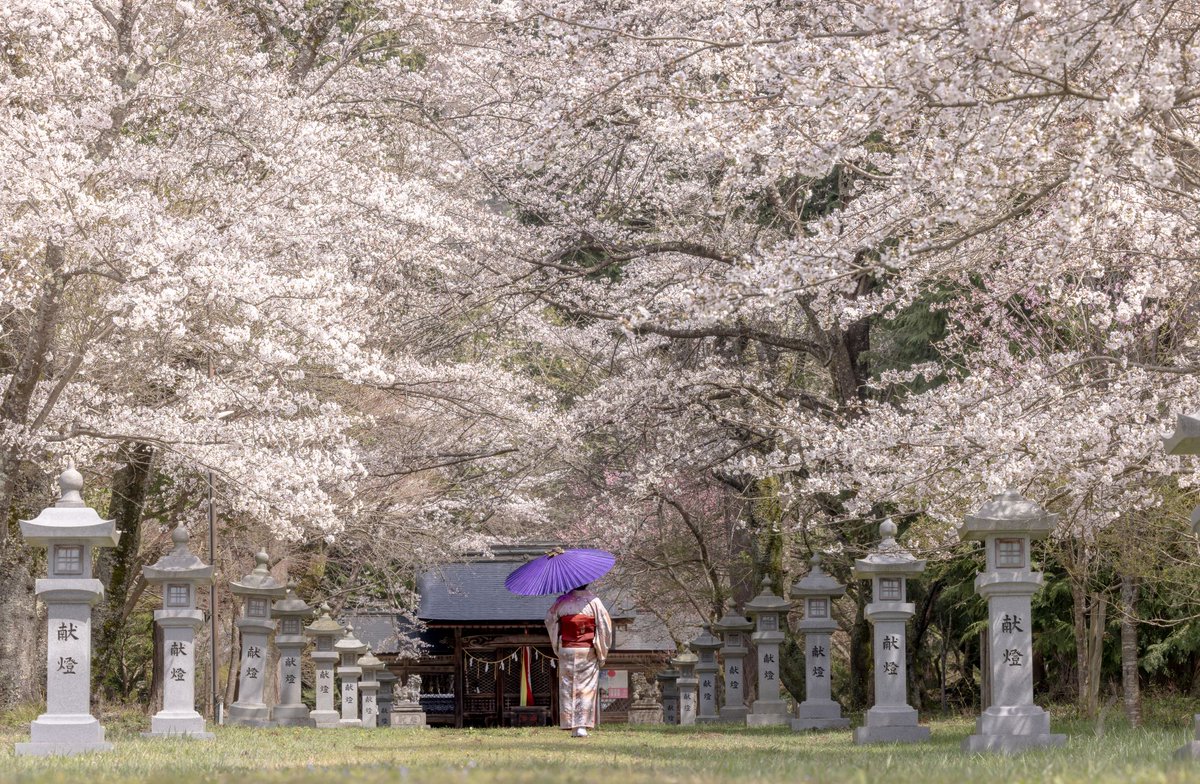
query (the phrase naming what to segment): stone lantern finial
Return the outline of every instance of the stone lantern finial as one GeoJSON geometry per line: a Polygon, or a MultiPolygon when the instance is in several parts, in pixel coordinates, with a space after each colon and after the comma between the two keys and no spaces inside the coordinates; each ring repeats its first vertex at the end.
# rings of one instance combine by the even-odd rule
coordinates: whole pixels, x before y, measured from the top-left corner
{"type": "Polygon", "coordinates": [[[60,490],[60,498],[54,505],[59,508],[79,508],[85,506],[81,493],[84,483],[83,476],[74,467],[72,460],[69,466],[58,478],[60,490]]]}
{"type": "Polygon", "coordinates": [[[898,527],[891,518],[887,518],[880,524],[881,549],[885,549],[896,546],[896,537],[898,533],[898,527]]]}
{"type": "Polygon", "coordinates": [[[269,571],[269,563],[270,559],[269,555],[265,549],[258,551],[255,557],[256,565],[254,572],[265,572],[269,571]]]}
{"type": "Polygon", "coordinates": [[[188,545],[190,536],[186,528],[182,524],[178,524],[171,532],[171,538],[174,546],[173,551],[173,555],[185,555],[189,550],[188,545]]]}

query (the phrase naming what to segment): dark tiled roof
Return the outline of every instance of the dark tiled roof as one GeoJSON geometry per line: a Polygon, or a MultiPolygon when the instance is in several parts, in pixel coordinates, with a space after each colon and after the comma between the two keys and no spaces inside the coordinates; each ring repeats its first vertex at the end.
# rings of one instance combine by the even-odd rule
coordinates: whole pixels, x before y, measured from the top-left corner
{"type": "Polygon", "coordinates": [[[642,612],[634,614],[627,628],[615,631],[615,650],[629,652],[640,651],[676,651],[676,645],[667,628],[658,618],[651,614],[642,612]]]}
{"type": "Polygon", "coordinates": [[[352,625],[354,629],[354,636],[369,647],[373,653],[386,655],[399,653],[403,650],[411,650],[413,643],[402,645],[402,640],[419,640],[421,636],[409,620],[399,613],[387,612],[369,612],[341,615],[338,623],[352,625]]]}
{"type": "Polygon", "coordinates": [[[423,621],[527,622],[531,621],[542,622],[556,596],[525,597],[512,594],[504,587],[504,579],[523,561],[495,559],[444,565],[422,574],[417,583],[420,602],[417,614],[423,621]]]}

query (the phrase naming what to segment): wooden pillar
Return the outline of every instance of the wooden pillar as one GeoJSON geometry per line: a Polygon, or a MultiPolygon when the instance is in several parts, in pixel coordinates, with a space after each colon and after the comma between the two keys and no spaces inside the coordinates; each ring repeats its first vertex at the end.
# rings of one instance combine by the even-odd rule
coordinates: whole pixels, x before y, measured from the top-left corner
{"type": "Polygon", "coordinates": [[[455,728],[462,728],[464,724],[464,709],[466,692],[464,664],[464,654],[462,642],[462,631],[460,627],[455,627],[454,634],[455,700],[455,728]]]}

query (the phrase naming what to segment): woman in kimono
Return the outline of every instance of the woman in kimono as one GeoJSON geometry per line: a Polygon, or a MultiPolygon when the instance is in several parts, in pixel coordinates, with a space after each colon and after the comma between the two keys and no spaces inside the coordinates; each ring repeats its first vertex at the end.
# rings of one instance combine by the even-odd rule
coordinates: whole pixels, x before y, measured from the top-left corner
{"type": "Polygon", "coordinates": [[[587,737],[587,728],[593,728],[597,722],[599,677],[613,639],[613,628],[610,616],[600,599],[584,585],[576,588],[559,597],[549,611],[545,621],[553,648],[558,658],[560,727],[571,730],[573,737],[587,737]]]}

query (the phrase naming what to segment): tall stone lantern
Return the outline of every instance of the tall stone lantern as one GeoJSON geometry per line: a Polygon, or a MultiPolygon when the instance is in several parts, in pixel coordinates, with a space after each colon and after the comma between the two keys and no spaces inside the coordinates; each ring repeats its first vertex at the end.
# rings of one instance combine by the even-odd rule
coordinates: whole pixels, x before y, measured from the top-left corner
{"type": "Polygon", "coordinates": [[[690,648],[699,657],[695,669],[699,685],[697,722],[702,723],[712,723],[720,721],[717,705],[718,679],[719,665],[717,658],[717,652],[722,645],[722,640],[713,635],[709,625],[705,625],[701,634],[690,643],[690,648]]]}
{"type": "MultiPolygon", "coordinates": [[[[1164,439],[1164,445],[1169,455],[1200,455],[1200,412],[1187,415],[1178,415],[1176,429],[1174,433],[1164,439]]],[[[1175,757],[1182,759],[1200,759],[1200,714],[1196,714],[1194,718],[1195,734],[1193,740],[1176,751],[1175,757]]],[[[1200,533],[1200,505],[1193,510],[1191,518],[1194,532],[1200,533]]]]}
{"type": "Polygon", "coordinates": [[[678,680],[680,676],[680,672],[672,667],[661,671],[655,676],[661,687],[664,721],[666,725],[679,725],[679,693],[678,680]]]}
{"type": "Polygon", "coordinates": [[[378,726],[379,706],[377,700],[380,684],[377,678],[380,671],[385,665],[368,647],[366,654],[359,659],[358,664],[362,671],[362,679],[359,685],[361,696],[362,710],[361,725],[365,728],[373,729],[378,726]]]}
{"type": "Polygon", "coordinates": [[[330,616],[330,607],[324,603],[320,607],[320,616],[303,631],[314,640],[314,649],[311,656],[315,666],[315,709],[309,714],[316,728],[331,728],[340,726],[340,715],[335,704],[336,689],[334,671],[339,655],[334,648],[335,642],[346,630],[330,616]]]}
{"type": "Polygon", "coordinates": [[[91,627],[92,607],[104,596],[103,584],[92,576],[92,556],[94,547],[115,547],[120,536],[113,521],[102,520],[92,508],[85,506],[82,496],[83,476],[71,466],[59,476],[60,497],[54,506],[46,508],[33,520],[19,522],[22,535],[28,544],[48,548],[48,577],[36,579],[35,593],[47,607],[47,710],[31,723],[31,742],[16,744],[15,754],[37,756],[111,750],[113,744],[105,742],[104,729],[91,714],[91,627]]]}
{"type": "Polygon", "coordinates": [[[275,622],[270,618],[271,601],[285,597],[285,588],[271,576],[268,566],[270,557],[264,550],[256,555],[256,568],[240,580],[231,583],[230,591],[241,599],[243,606],[242,617],[235,623],[240,630],[242,646],[237,701],[230,706],[227,720],[229,724],[255,726],[269,726],[271,709],[264,701],[264,686],[267,675],[266,664],[271,636],[275,630],[275,622]]]}
{"type": "Polygon", "coordinates": [[[697,700],[698,680],[696,675],[697,655],[688,650],[671,659],[671,663],[679,672],[677,683],[679,707],[678,712],[680,726],[691,726],[696,723],[697,713],[697,700]]]}
{"type": "Polygon", "coordinates": [[[272,617],[278,621],[278,632],[274,640],[279,653],[278,670],[278,682],[279,704],[272,708],[272,723],[279,726],[314,726],[309,710],[301,699],[301,655],[307,641],[302,626],[303,622],[313,617],[313,609],[295,594],[296,582],[289,581],[284,598],[274,603],[272,607],[272,617]]]}
{"type": "Polygon", "coordinates": [[[785,704],[781,698],[779,673],[780,669],[779,657],[780,645],[784,640],[783,623],[791,603],[772,592],[770,577],[764,577],[760,593],[744,606],[744,611],[755,621],[756,629],[750,636],[755,644],[758,663],[758,694],[746,718],[748,726],[787,725],[790,719],[785,704]]]}
{"type": "Polygon", "coordinates": [[[721,652],[724,668],[724,689],[723,700],[719,713],[721,722],[744,723],[748,712],[745,704],[744,689],[744,658],[749,652],[747,645],[748,635],[755,625],[742,615],[735,613],[730,607],[721,619],[714,624],[712,628],[721,635],[723,643],[721,652]]]}
{"type": "Polygon", "coordinates": [[[394,689],[399,678],[384,666],[378,672],[375,679],[379,685],[377,694],[378,716],[377,726],[384,727],[390,727],[394,700],[394,689]]]}
{"type": "Polygon", "coordinates": [[[195,633],[204,621],[204,613],[195,607],[199,587],[211,584],[213,580],[213,566],[204,564],[188,547],[189,536],[185,527],[179,525],[172,532],[173,549],[152,565],[143,567],[143,576],[148,585],[161,587],[163,608],[154,612],[154,620],[162,630],[163,707],[152,717],[149,737],[182,736],[197,739],[213,739],[214,735],[206,730],[205,719],[195,710],[195,633]]]}
{"type": "Polygon", "coordinates": [[[960,535],[964,541],[982,541],[986,556],[986,570],[975,579],[976,592],[987,600],[989,616],[988,640],[992,681],[992,704],[987,706],[978,720],[976,733],[963,741],[963,750],[1014,752],[1033,747],[1064,745],[1067,736],[1050,734],[1050,714],[1033,703],[1031,596],[1042,586],[1043,573],[1033,571],[1030,556],[1030,541],[1047,537],[1057,523],[1057,517],[1012,489],[985,502],[974,514],[965,515],[960,535]]]}
{"type": "Polygon", "coordinates": [[[856,560],[853,572],[855,579],[870,579],[873,584],[872,602],[866,606],[866,616],[873,628],[873,638],[875,678],[875,705],[867,712],[865,725],[854,730],[855,744],[883,742],[917,742],[927,740],[930,734],[929,728],[918,724],[918,712],[907,703],[906,652],[906,623],[914,615],[914,605],[906,600],[906,579],[922,574],[926,561],[918,559],[898,544],[895,538],[899,529],[889,518],[880,525],[881,545],[865,558],[856,560]]]}
{"type": "Polygon", "coordinates": [[[831,634],[839,628],[832,616],[833,600],[844,595],[846,588],[821,568],[821,557],[818,552],[810,559],[810,572],[791,587],[790,596],[802,608],[804,616],[798,625],[798,630],[804,633],[806,699],[797,708],[797,718],[791,719],[792,730],[836,729],[849,727],[849,719],[842,717],[840,704],[832,699],[831,634]]]}
{"type": "Polygon", "coordinates": [[[347,727],[361,727],[362,723],[358,710],[358,684],[363,671],[359,664],[359,659],[369,648],[354,636],[352,625],[347,625],[342,639],[333,646],[340,657],[340,661],[337,672],[341,682],[341,719],[338,726],[347,727]]]}

